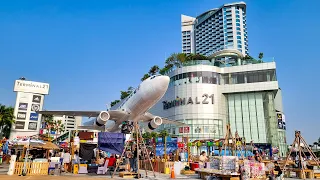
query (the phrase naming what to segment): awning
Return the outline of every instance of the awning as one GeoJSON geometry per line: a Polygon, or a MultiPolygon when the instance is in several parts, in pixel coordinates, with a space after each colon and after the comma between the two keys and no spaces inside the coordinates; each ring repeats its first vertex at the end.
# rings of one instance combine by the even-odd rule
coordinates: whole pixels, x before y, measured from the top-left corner
{"type": "Polygon", "coordinates": [[[58,146],[51,142],[45,141],[44,144],[40,143],[36,144],[33,144],[29,147],[34,148],[38,148],[50,150],[56,150],[60,149],[58,146]]]}

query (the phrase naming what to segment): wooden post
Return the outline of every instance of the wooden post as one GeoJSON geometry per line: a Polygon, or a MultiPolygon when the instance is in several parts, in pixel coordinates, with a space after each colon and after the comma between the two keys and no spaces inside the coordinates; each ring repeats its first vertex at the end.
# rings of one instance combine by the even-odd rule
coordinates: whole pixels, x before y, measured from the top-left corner
{"type": "Polygon", "coordinates": [[[167,136],[165,136],[164,139],[164,159],[167,160],[167,156],[166,151],[167,145],[166,141],[167,137],[166,139],[167,136]]]}

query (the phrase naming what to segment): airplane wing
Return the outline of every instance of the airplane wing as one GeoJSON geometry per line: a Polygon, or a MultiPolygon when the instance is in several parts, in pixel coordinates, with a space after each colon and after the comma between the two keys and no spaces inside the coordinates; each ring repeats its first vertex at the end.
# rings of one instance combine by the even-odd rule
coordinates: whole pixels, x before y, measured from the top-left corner
{"type": "MultiPolygon", "coordinates": [[[[162,119],[163,124],[172,124],[178,126],[182,126],[187,125],[181,122],[177,121],[176,121],[161,117],[162,119]]],[[[150,121],[151,120],[155,117],[156,117],[156,116],[152,114],[147,112],[148,113],[146,113],[140,117],[141,121],[146,122],[150,121]]]]}
{"type": "MultiPolygon", "coordinates": [[[[93,117],[97,117],[103,111],[36,111],[40,114],[51,115],[59,115],[76,116],[93,117]]],[[[116,122],[124,119],[128,118],[130,114],[125,111],[115,110],[109,110],[111,111],[107,111],[110,115],[110,119],[108,120],[112,120],[116,122]]]]}
{"type": "Polygon", "coordinates": [[[88,130],[86,129],[95,130],[104,131],[105,129],[105,127],[103,126],[100,127],[96,126],[78,126],[77,128],[78,130],[81,129],[79,130],[83,129],[88,130]]]}
{"type": "Polygon", "coordinates": [[[93,117],[97,117],[100,113],[102,111],[37,111],[37,113],[47,115],[59,115],[74,116],[78,116],[93,117]]]}

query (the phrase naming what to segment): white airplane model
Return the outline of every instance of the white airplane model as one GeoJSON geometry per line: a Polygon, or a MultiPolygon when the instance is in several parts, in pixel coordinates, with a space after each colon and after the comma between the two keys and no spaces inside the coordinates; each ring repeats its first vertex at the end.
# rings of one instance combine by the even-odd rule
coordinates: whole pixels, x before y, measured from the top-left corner
{"type": "Polygon", "coordinates": [[[116,132],[120,130],[120,126],[122,122],[131,120],[134,122],[147,122],[149,130],[154,130],[163,123],[165,124],[184,125],[183,123],[178,122],[155,116],[147,112],[147,111],[161,99],[167,90],[169,83],[170,79],[168,76],[158,75],[154,75],[145,80],[140,84],[136,90],[125,99],[113,106],[110,110],[104,111],[38,111],[39,114],[56,115],[81,116],[91,117],[95,117],[90,126],[79,126],[78,129],[86,129],[105,130],[109,132],[116,132]],[[114,125],[107,124],[108,120],[114,121],[114,125]]]}

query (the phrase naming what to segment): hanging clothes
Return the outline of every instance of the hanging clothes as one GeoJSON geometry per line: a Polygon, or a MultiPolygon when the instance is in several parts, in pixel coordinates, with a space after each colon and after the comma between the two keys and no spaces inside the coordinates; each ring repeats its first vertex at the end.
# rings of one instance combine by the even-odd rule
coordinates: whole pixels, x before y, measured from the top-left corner
{"type": "Polygon", "coordinates": [[[86,144],[82,143],[81,145],[80,143],[80,149],[79,156],[84,160],[90,161],[91,160],[95,158],[94,153],[94,149],[98,146],[95,144],[86,144]]]}

